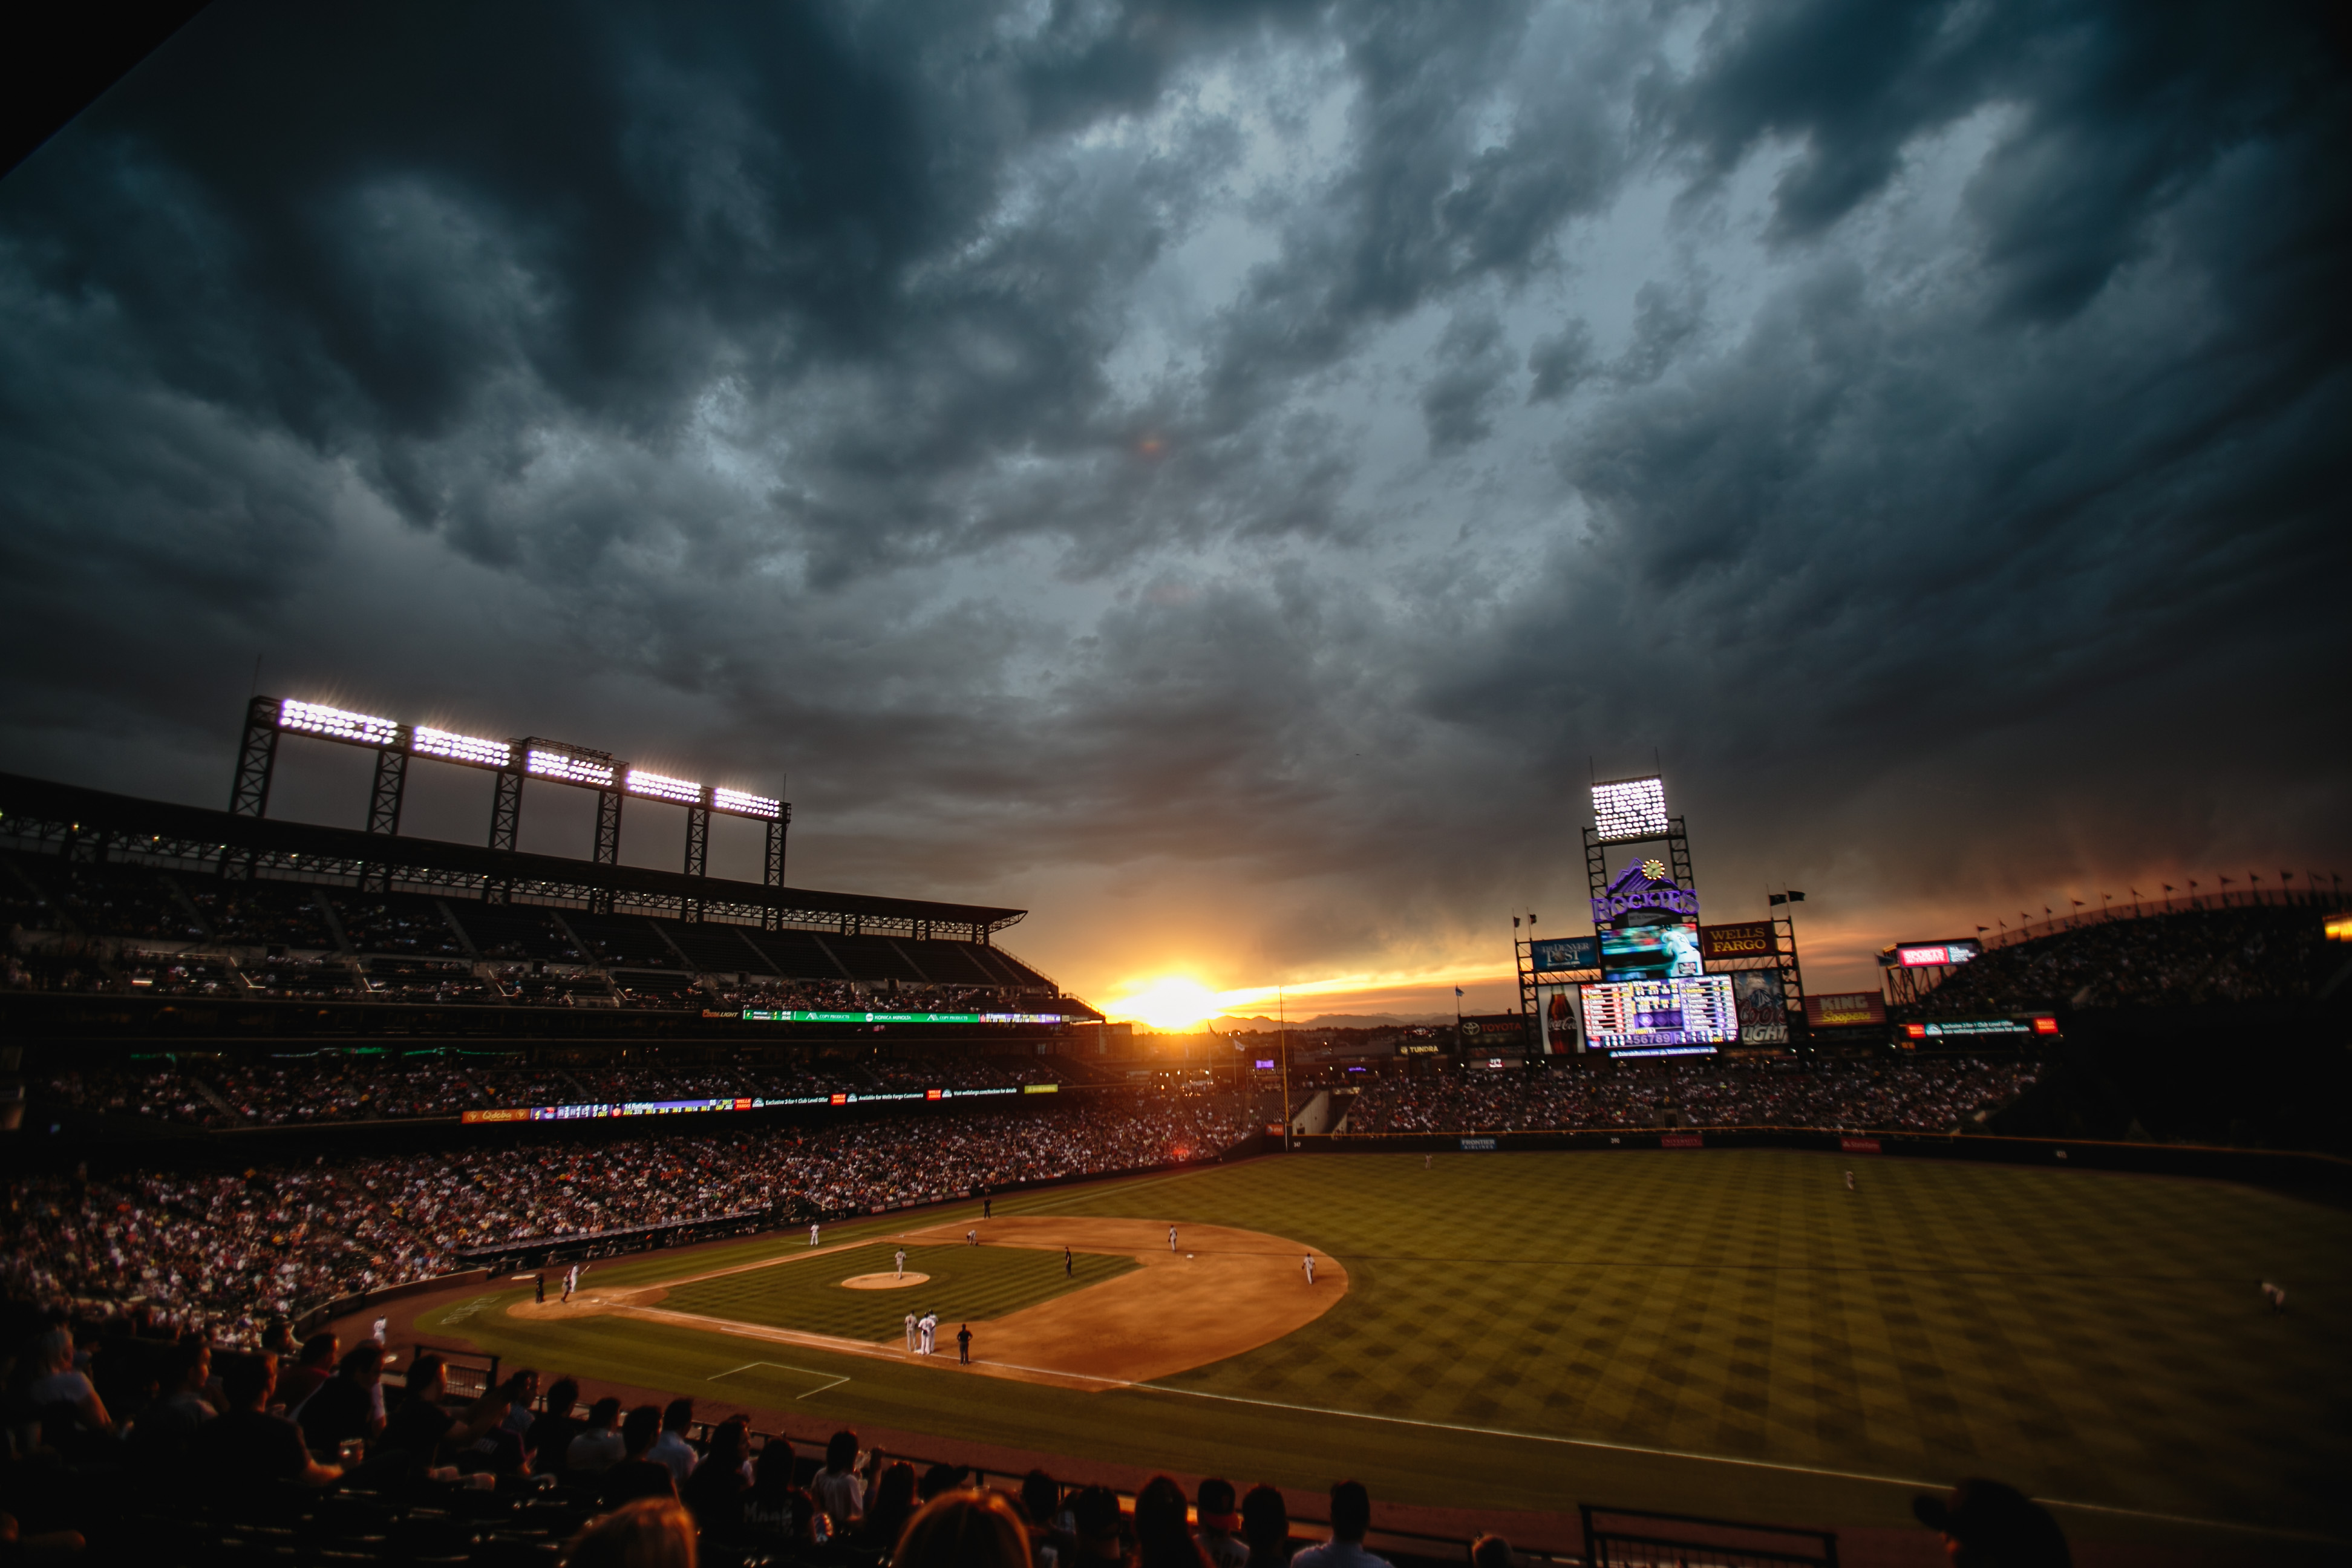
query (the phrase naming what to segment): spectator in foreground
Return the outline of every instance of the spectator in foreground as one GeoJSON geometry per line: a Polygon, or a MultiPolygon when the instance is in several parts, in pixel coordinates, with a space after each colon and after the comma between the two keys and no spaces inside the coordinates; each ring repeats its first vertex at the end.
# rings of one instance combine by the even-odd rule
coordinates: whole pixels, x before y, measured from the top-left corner
{"type": "Polygon", "coordinates": [[[995,1492],[952,1489],[931,1500],[907,1524],[892,1557],[892,1568],[1028,1568],[1030,1558],[1029,1538],[1013,1504],[995,1492]]]}
{"type": "Polygon", "coordinates": [[[837,1430],[828,1441],[824,1464],[809,1487],[814,1504],[828,1521],[828,1536],[836,1539],[845,1538],[862,1517],[863,1493],[854,1471],[857,1457],[857,1436],[853,1430],[837,1430]]]}
{"type": "Polygon", "coordinates": [[[693,1518],[672,1498],[648,1498],[632,1501],[589,1524],[572,1542],[562,1559],[564,1568],[697,1568],[697,1538],[693,1518]]]}
{"type": "Polygon", "coordinates": [[[27,1401],[36,1411],[58,1405],[69,1405],[79,1426],[95,1433],[112,1432],[113,1422],[89,1378],[75,1368],[75,1344],[71,1331],[60,1327],[35,1338],[26,1355],[36,1371],[27,1391],[27,1401]]]}
{"type": "Polygon", "coordinates": [[[721,1423],[711,1434],[708,1453],[697,1466],[678,1495],[705,1533],[730,1539],[740,1531],[745,1497],[751,1487],[747,1422],[740,1415],[721,1423]]]}
{"type": "Polygon", "coordinates": [[[1071,1500],[1070,1509],[1076,1545],[1074,1562],[1078,1568],[1090,1564],[1121,1563],[1124,1559],[1119,1506],[1116,1493],[1099,1485],[1083,1488],[1071,1500]]]}
{"type": "Polygon", "coordinates": [[[823,1519],[809,1493],[795,1484],[793,1456],[789,1441],[779,1436],[771,1437],[755,1458],[752,1488],[742,1499],[743,1531],[747,1536],[791,1550],[821,1546],[826,1539],[818,1528],[823,1519]]]}
{"type": "Polygon", "coordinates": [[[1164,1475],[1153,1477],[1138,1493],[1133,1514],[1138,1568],[1208,1568],[1206,1557],[1188,1529],[1186,1499],[1177,1483],[1164,1475]]]}
{"type": "Polygon", "coordinates": [[[211,1374],[210,1347],[201,1341],[190,1340],[173,1346],[165,1363],[163,1382],[157,1396],[131,1424],[130,1447],[134,1462],[153,1476],[175,1477],[183,1473],[199,1438],[201,1426],[217,1414],[203,1396],[211,1374]]]}
{"type": "Polygon", "coordinates": [[[1956,1568],[2070,1568],[2072,1554],[2053,1515],[2015,1489],[1990,1479],[1971,1479],[1961,1481],[1946,1498],[1925,1493],[1915,1498],[1912,1510],[1920,1521],[1942,1533],[1947,1552],[1956,1568]]]}
{"type": "Polygon", "coordinates": [[[1332,1539],[1327,1543],[1310,1547],[1297,1553],[1292,1560],[1295,1568],[1390,1568],[1385,1560],[1366,1551],[1362,1543],[1370,1523],[1370,1507],[1368,1490],[1359,1481],[1342,1480],[1330,1489],[1330,1518],[1332,1539]]]}
{"type": "Polygon", "coordinates": [[[1261,1482],[1244,1498],[1242,1504],[1243,1535],[1253,1568],[1282,1568],[1291,1559],[1286,1506],[1279,1489],[1261,1482]]]}
{"type": "Polygon", "coordinates": [[[609,1509],[643,1499],[676,1500],[676,1484],[668,1468],[647,1457],[659,1431],[660,1411],[650,1404],[631,1410],[621,1426],[625,1457],[606,1470],[599,1493],[599,1506],[609,1509]]]}
{"type": "Polygon", "coordinates": [[[1057,1564],[1067,1564],[1076,1558],[1076,1539],[1071,1531],[1068,1516],[1061,1503],[1061,1489],[1052,1476],[1041,1468],[1033,1468],[1022,1480],[1020,1500],[1030,1523],[1033,1555],[1038,1568],[1057,1568],[1057,1564]]]}
{"type": "Polygon", "coordinates": [[[241,1358],[222,1373],[223,1393],[229,1408],[205,1425],[199,1463],[216,1495],[234,1496],[289,1480],[320,1488],[341,1479],[341,1468],[319,1463],[311,1456],[295,1422],[267,1411],[276,1375],[276,1357],[264,1352],[241,1358]]]}
{"type": "Polygon", "coordinates": [[[682,1397],[672,1400],[663,1410],[660,1434],[646,1457],[669,1468],[675,1485],[682,1489],[699,1458],[686,1436],[693,1423],[693,1400],[682,1397]]]}
{"type": "Polygon", "coordinates": [[[339,1342],[335,1334],[330,1331],[314,1334],[302,1343],[298,1363],[281,1374],[277,1391],[277,1401],[284,1405],[287,1415],[298,1416],[303,1405],[331,1375],[339,1356],[339,1342]]]}
{"type": "Polygon", "coordinates": [[[964,1471],[962,1468],[942,1463],[932,1464],[924,1474],[918,1487],[918,1503],[928,1503],[945,1492],[959,1488],[963,1484],[964,1471]]]}
{"type": "Polygon", "coordinates": [[[1198,1528],[1194,1538],[1213,1568],[1245,1568],[1251,1555],[1249,1547],[1237,1535],[1243,1521],[1236,1509],[1236,1492],[1231,1481],[1214,1477],[1202,1479],[1196,1493],[1198,1528]]]}
{"type": "Polygon", "coordinates": [[[560,1377],[548,1388],[544,1410],[530,1423],[525,1439],[526,1447],[533,1454],[534,1473],[552,1475],[561,1479],[567,1468],[570,1443],[585,1428],[573,1412],[581,1391],[576,1378],[560,1377]]]}
{"type": "Polygon", "coordinates": [[[404,1396],[374,1445],[378,1452],[399,1455],[412,1471],[421,1471],[441,1462],[445,1453],[463,1448],[499,1428],[508,1408],[503,1392],[480,1401],[462,1422],[442,1405],[446,1394],[446,1366],[442,1357],[433,1352],[419,1353],[409,1368],[404,1396]]]}
{"type": "Polygon", "coordinates": [[[1513,1568],[1514,1559],[1510,1545],[1506,1538],[1492,1533],[1480,1535],[1471,1544],[1469,1554],[1471,1568],[1513,1568]]]}
{"type": "Polygon", "coordinates": [[[353,1437],[373,1439],[383,1431],[385,1420],[381,1409],[381,1383],[384,1360],[384,1346],[367,1339],[343,1355],[336,1372],[305,1403],[298,1419],[307,1444],[315,1451],[334,1453],[343,1442],[353,1437]]]}
{"type": "Polygon", "coordinates": [[[859,1544],[868,1549],[888,1554],[915,1511],[917,1476],[911,1465],[902,1461],[890,1464],[877,1478],[874,1500],[859,1527],[856,1539],[859,1544]]]}
{"type": "Polygon", "coordinates": [[[625,1456],[625,1447],[618,1426],[622,1404],[618,1398],[608,1396],[596,1401],[591,1408],[584,1428],[572,1438],[564,1455],[565,1469],[575,1477],[600,1478],[625,1456]]]}

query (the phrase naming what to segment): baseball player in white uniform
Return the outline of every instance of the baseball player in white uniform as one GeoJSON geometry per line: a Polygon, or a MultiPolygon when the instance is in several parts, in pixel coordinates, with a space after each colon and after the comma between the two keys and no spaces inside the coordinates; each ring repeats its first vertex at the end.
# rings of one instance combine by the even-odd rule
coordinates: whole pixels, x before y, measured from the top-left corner
{"type": "Polygon", "coordinates": [[[927,1312],[919,1323],[920,1353],[927,1355],[934,1353],[938,1317],[935,1312],[927,1312]]]}
{"type": "Polygon", "coordinates": [[[813,1222],[809,1228],[809,1245],[813,1249],[820,1245],[820,1224],[813,1222]]]}
{"type": "Polygon", "coordinates": [[[1303,1265],[1307,1283],[1311,1287],[1315,1281],[1315,1258],[1311,1253],[1305,1256],[1303,1265]]]}
{"type": "MultiPolygon", "coordinates": [[[[902,1247],[895,1252],[895,1266],[897,1277],[903,1279],[906,1255],[904,1250],[902,1247]]],[[[911,1313],[909,1317],[911,1322],[911,1313]]]]}
{"type": "Polygon", "coordinates": [[[910,1311],[905,1315],[905,1349],[910,1353],[914,1352],[917,1343],[918,1321],[915,1314],[910,1311]]]}
{"type": "Polygon", "coordinates": [[[967,1242],[969,1246],[977,1247],[979,1243],[976,1229],[967,1229],[967,1242]]]}
{"type": "Polygon", "coordinates": [[[1169,1244],[1171,1254],[1178,1250],[1178,1230],[1176,1226],[1171,1225],[1168,1234],[1169,1244]]]}
{"type": "Polygon", "coordinates": [[[567,1303],[577,1289],[580,1270],[578,1265],[574,1264],[567,1269],[562,1289],[562,1300],[567,1303]]]}

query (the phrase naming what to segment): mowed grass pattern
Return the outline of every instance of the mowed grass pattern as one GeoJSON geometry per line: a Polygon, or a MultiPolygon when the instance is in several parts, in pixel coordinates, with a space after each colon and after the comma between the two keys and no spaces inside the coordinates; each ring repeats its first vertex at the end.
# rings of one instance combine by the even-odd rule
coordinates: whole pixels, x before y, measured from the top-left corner
{"type": "MultiPolygon", "coordinates": [[[[2334,1498],[2352,1462],[2352,1215],[2250,1187],[2111,1173],[1756,1151],[1615,1152],[1417,1155],[1298,1156],[1168,1177],[999,1198],[998,1213],[1129,1216],[1252,1228],[1322,1248],[1345,1261],[1353,1286],[1329,1314],[1285,1340],[1146,1388],[1089,1394],[803,1351],[778,1357],[853,1379],[789,1407],[808,1415],[1312,1488],[1353,1473],[1395,1501],[1549,1510],[1585,1500],[1798,1522],[1906,1524],[1911,1484],[1993,1473],[2047,1499],[2344,1536],[2334,1498]],[[2273,1317],[2255,1291],[2264,1277],[2288,1286],[2293,1311],[2273,1317]]],[[[623,1319],[528,1322],[481,1310],[447,1328],[534,1365],[691,1390],[748,1355],[708,1334],[623,1319]]],[[[2095,1511],[2063,1514],[2070,1530],[2158,1542],[2178,1526],[2095,1511]]],[[[597,1268],[599,1283],[649,1282],[677,1264],[650,1258],[597,1268]]],[[[773,1238],[695,1258],[703,1268],[780,1249],[773,1238]]],[[[900,1221],[882,1219],[845,1233],[882,1236],[900,1221]]]]}
{"type": "Polygon", "coordinates": [[[899,1341],[907,1312],[939,1311],[948,1336],[958,1322],[996,1319],[1071,1290],[1105,1281],[1139,1267],[1132,1258],[1077,1253],[1066,1279],[1062,1253],[1002,1247],[907,1246],[907,1270],[930,1277],[919,1286],[877,1290],[851,1289],[839,1283],[846,1278],[893,1271],[896,1245],[877,1243],[674,1287],[661,1304],[667,1310],[867,1341],[899,1341]]]}

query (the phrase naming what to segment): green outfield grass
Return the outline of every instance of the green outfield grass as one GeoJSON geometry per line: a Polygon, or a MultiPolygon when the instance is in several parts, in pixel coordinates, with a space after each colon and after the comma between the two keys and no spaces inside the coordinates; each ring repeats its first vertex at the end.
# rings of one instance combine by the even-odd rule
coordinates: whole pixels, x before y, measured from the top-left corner
{"type": "Polygon", "coordinates": [[[1062,1254],[1019,1248],[908,1245],[907,1270],[930,1277],[919,1286],[882,1290],[846,1289],[839,1281],[857,1275],[892,1272],[896,1246],[879,1242],[788,1261],[771,1267],[698,1281],[671,1289],[662,1303],[665,1309],[862,1340],[897,1341],[902,1336],[905,1313],[938,1310],[951,1336],[956,1322],[997,1318],[1071,1290],[1103,1282],[1139,1267],[1131,1258],[1078,1254],[1066,1279],[1062,1254]]]}
{"type": "MultiPolygon", "coordinates": [[[[997,1212],[1144,1217],[1260,1229],[1337,1255],[1353,1279],[1346,1300],[1307,1330],[1248,1353],[1140,1388],[1082,1394],[617,1320],[520,1321],[487,1310],[524,1291],[493,1291],[453,1310],[447,1330],[530,1363],[854,1422],[1307,1487],[1353,1473],[1395,1501],[1562,1510],[1580,1500],[1823,1524],[1904,1523],[1915,1487],[1989,1473],[2080,1508],[2061,1513],[2074,1532],[2155,1539],[2171,1529],[2139,1513],[2342,1534],[2335,1499],[2352,1465],[2352,1357],[2341,1300],[2352,1276],[2352,1215],[2245,1186],[2133,1175],[1757,1151],[1439,1155],[1313,1155],[998,1200],[997,1212]],[[2287,1286],[2293,1311],[2273,1317],[2255,1289],[2264,1277],[2287,1286]]],[[[769,1297],[783,1321],[836,1333],[823,1288],[769,1297]]],[[[679,1267],[656,1256],[595,1271],[599,1286],[661,1279],[679,1267]]],[[[695,1256],[698,1271],[777,1252],[774,1238],[695,1256]]],[[[840,1228],[843,1240],[890,1231],[877,1221],[840,1228]]]]}

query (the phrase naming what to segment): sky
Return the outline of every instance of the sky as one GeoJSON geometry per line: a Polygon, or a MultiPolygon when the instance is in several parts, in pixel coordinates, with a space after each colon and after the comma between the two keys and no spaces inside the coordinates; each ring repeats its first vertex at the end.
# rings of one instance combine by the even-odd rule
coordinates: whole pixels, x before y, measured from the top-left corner
{"type": "MultiPolygon", "coordinates": [[[[1536,4],[254,5],[220,0],[0,184],[0,613],[10,631],[0,768],[205,805],[225,805],[242,706],[256,689],[489,735],[547,734],[794,802],[793,884],[1025,907],[1003,945],[1098,1003],[1181,979],[1255,1014],[1277,984],[1333,1013],[1510,1006],[1511,918],[1577,933],[1591,780],[1663,771],[1708,921],[1761,919],[1767,889],[1799,888],[1809,989],[1874,986],[1878,948],[2194,878],[2351,870],[2345,597],[2352,574],[2352,103],[2323,6],[1864,0],[1536,4]]],[[[366,755],[289,742],[273,811],[358,826],[366,755]]],[[[472,841],[487,829],[487,776],[433,768],[413,786],[405,831],[472,841]]],[[[588,800],[532,796],[523,847],[585,855],[588,800]]],[[[676,865],[682,816],[633,804],[624,857],[676,865]]],[[[757,832],[721,823],[713,869],[757,877],[757,832]]]]}

